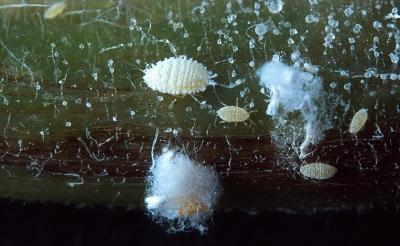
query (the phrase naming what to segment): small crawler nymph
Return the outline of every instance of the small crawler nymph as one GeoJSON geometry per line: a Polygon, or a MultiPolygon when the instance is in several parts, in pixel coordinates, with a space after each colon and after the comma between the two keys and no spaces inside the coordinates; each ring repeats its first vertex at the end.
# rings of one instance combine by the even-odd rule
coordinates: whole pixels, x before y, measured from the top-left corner
{"type": "Polygon", "coordinates": [[[301,166],[300,169],[300,173],[305,177],[314,179],[323,180],[328,179],[334,176],[337,172],[337,168],[331,165],[323,163],[317,162],[313,163],[307,164],[301,166]]]}
{"type": "Polygon", "coordinates": [[[61,2],[59,2],[52,5],[45,11],[44,16],[45,19],[52,19],[58,16],[63,12],[66,7],[66,3],[63,1],[61,2]]]}
{"type": "Polygon", "coordinates": [[[351,121],[349,128],[349,132],[353,134],[356,134],[363,129],[365,125],[368,118],[368,110],[364,108],[362,109],[361,109],[357,112],[356,112],[351,121]]]}
{"type": "Polygon", "coordinates": [[[240,107],[236,106],[227,106],[220,108],[217,112],[217,114],[223,121],[232,123],[243,122],[249,119],[250,115],[251,114],[244,109],[240,107]]]}

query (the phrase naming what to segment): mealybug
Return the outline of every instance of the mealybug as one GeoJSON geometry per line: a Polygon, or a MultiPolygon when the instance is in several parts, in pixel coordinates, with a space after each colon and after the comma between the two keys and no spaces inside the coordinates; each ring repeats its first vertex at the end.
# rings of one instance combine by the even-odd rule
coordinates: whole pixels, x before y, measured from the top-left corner
{"type": "Polygon", "coordinates": [[[66,6],[65,2],[61,1],[63,2],[59,2],[52,5],[45,11],[44,16],[45,19],[51,19],[56,17],[62,13],[66,7],[66,6]]]}
{"type": "Polygon", "coordinates": [[[190,58],[189,59],[185,56],[180,56],[178,57],[172,57],[156,63],[149,68],[144,70],[144,74],[143,78],[145,83],[152,89],[164,93],[175,95],[187,95],[199,92],[204,91],[213,77],[209,75],[206,67],[202,64],[190,58]]]}
{"type": "Polygon", "coordinates": [[[368,113],[367,109],[363,108],[364,109],[361,109],[357,112],[356,112],[351,121],[349,128],[349,132],[353,134],[355,134],[359,132],[364,126],[368,118],[368,113]]]}
{"type": "Polygon", "coordinates": [[[247,120],[248,119],[249,119],[250,114],[244,109],[240,107],[236,106],[227,106],[220,108],[217,112],[217,114],[220,118],[226,122],[242,122],[247,120]]]}
{"type": "Polygon", "coordinates": [[[334,176],[337,172],[337,168],[331,165],[323,163],[317,162],[316,163],[312,163],[303,165],[300,167],[300,173],[304,176],[308,178],[317,179],[321,180],[328,179],[334,176]]]}

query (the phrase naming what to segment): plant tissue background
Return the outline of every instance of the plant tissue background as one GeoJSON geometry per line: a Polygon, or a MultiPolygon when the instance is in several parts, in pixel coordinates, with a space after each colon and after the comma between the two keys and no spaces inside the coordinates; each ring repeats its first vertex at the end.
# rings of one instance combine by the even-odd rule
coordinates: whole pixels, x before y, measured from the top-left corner
{"type": "MultiPolygon", "coordinates": [[[[399,145],[398,141],[400,102],[399,89],[400,73],[398,67],[400,51],[399,8],[397,1],[283,1],[279,0],[257,1],[152,1],[105,1],[66,1],[66,10],[54,19],[44,19],[43,13],[52,1],[0,1],[0,128],[1,197],[45,200],[140,206],[143,189],[143,179],[151,160],[150,151],[155,132],[159,129],[156,151],[165,145],[179,146],[198,159],[216,167],[227,186],[236,184],[223,199],[225,206],[243,207],[308,205],[304,193],[319,197],[327,203],[340,206],[343,201],[352,202],[339,188],[354,186],[352,193],[365,189],[375,194],[380,192],[386,200],[399,199],[399,145]],[[300,162],[289,144],[303,138],[303,124],[300,115],[291,115],[288,124],[273,120],[266,112],[269,100],[268,91],[259,84],[258,69],[272,58],[312,73],[321,78],[323,89],[327,94],[326,105],[319,106],[331,125],[323,142],[311,148],[315,151],[310,160],[321,160],[337,166],[340,170],[337,179],[322,185],[300,179],[296,172],[300,162]],[[206,65],[209,70],[218,75],[215,79],[217,84],[191,97],[176,97],[153,91],[143,83],[143,71],[148,65],[175,55],[187,55],[206,65]],[[256,124],[222,124],[215,113],[223,104],[240,106],[252,112],[250,118],[256,124]],[[366,128],[356,137],[346,132],[353,114],[362,108],[368,108],[369,118],[366,128]],[[244,186],[254,184],[260,192],[249,196],[244,186]],[[334,189],[336,193],[322,193],[324,189],[334,189]],[[274,198],[265,200],[262,191],[274,198]],[[294,187],[300,191],[296,194],[290,191],[294,187]],[[353,185],[354,176],[361,180],[353,185]],[[303,185],[310,188],[302,193],[303,185]]],[[[364,203],[374,200],[379,196],[370,196],[364,203]]]]}

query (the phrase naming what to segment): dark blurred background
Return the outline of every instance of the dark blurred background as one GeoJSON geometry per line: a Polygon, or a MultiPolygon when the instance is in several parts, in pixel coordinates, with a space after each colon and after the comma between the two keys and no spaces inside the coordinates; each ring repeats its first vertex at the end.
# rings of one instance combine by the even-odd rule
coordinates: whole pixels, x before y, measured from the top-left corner
{"type": "Polygon", "coordinates": [[[385,207],[374,207],[367,209],[296,214],[296,213],[273,211],[252,212],[226,211],[216,213],[209,231],[206,235],[201,236],[195,232],[172,234],[167,234],[164,229],[146,217],[141,209],[133,209],[101,207],[89,207],[73,205],[42,203],[29,203],[18,201],[0,200],[0,218],[1,222],[0,239],[0,245],[167,245],[306,245],[399,245],[400,215],[398,209],[385,207]]]}

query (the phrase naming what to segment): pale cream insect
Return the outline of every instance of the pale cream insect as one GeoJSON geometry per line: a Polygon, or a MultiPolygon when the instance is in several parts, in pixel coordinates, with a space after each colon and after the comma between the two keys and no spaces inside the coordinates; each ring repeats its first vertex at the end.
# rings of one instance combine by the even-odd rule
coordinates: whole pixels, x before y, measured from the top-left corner
{"type": "Polygon", "coordinates": [[[192,59],[185,56],[181,56],[177,57],[171,57],[152,65],[150,68],[144,70],[144,74],[143,78],[145,83],[152,89],[164,93],[175,95],[188,95],[203,91],[206,89],[213,77],[209,75],[206,67],[202,64],[192,59]]]}
{"type": "Polygon", "coordinates": [[[63,0],[62,2],[59,2],[52,5],[45,11],[44,16],[45,19],[51,19],[56,17],[62,13],[66,7],[66,4],[63,0]]]}
{"type": "Polygon", "coordinates": [[[323,163],[317,162],[316,163],[312,163],[303,165],[300,167],[300,173],[304,176],[308,178],[316,179],[321,180],[328,179],[334,176],[337,172],[337,168],[331,165],[323,163]]]}
{"type": "Polygon", "coordinates": [[[351,121],[349,128],[349,132],[353,134],[355,134],[362,130],[368,118],[368,110],[364,108],[362,109],[361,109],[357,112],[356,112],[351,121]]]}
{"type": "Polygon", "coordinates": [[[244,109],[240,107],[236,106],[227,106],[220,108],[217,112],[217,114],[223,121],[232,123],[243,122],[249,119],[250,113],[248,112],[244,109]]]}

